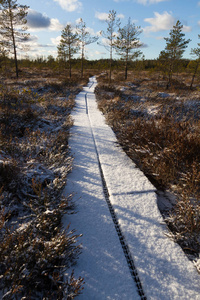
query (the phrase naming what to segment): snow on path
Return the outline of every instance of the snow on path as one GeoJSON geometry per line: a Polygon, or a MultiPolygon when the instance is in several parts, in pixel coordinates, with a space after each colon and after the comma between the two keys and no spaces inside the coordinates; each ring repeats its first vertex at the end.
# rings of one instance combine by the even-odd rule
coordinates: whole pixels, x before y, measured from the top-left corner
{"type": "Polygon", "coordinates": [[[80,240],[83,246],[82,252],[75,268],[75,277],[81,276],[84,277],[85,282],[83,294],[79,296],[79,299],[95,300],[110,299],[114,299],[118,300],[125,299],[140,299],[137,292],[134,282],[130,274],[129,269],[122,250],[103,192],[97,157],[92,134],[85,104],[85,92],[81,92],[76,99],[77,104],[73,115],[74,121],[74,125],[71,132],[71,137],[69,143],[74,160],[73,172],[68,176],[66,189],[66,193],[74,192],[75,194],[73,198],[76,202],[77,206],[77,214],[71,216],[66,216],[66,225],[71,222],[71,227],[76,229],[78,233],[84,234],[80,240]]]}
{"type": "MultiPolygon", "coordinates": [[[[76,200],[78,213],[72,216],[70,220],[73,226],[79,233],[83,233],[82,241],[83,245],[83,252],[80,257],[75,268],[75,274],[85,277],[85,287],[80,299],[120,299],[135,300],[139,299],[134,282],[131,276],[104,197],[95,146],[96,147],[110,196],[110,200],[113,206],[121,228],[127,242],[141,281],[147,299],[157,300],[182,299],[200,299],[200,278],[194,266],[186,257],[179,246],[165,236],[167,230],[157,206],[157,199],[154,187],[117,144],[116,138],[110,127],[106,125],[103,115],[97,108],[94,92],[96,78],[91,78],[88,86],[76,98],[76,108],[73,115],[75,121],[70,140],[70,144],[74,158],[74,168],[68,179],[66,192],[75,192],[74,200],[76,200]]],[[[70,216],[66,216],[67,222],[70,216]]]]}

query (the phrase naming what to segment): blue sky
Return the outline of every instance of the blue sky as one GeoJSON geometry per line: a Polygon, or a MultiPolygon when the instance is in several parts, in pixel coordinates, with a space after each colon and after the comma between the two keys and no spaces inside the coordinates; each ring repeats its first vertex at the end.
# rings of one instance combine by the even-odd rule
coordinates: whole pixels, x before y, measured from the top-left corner
{"type": "MultiPolygon", "coordinates": [[[[57,53],[57,46],[63,28],[69,23],[76,26],[77,21],[81,18],[85,22],[89,32],[93,35],[97,35],[102,30],[106,31],[106,27],[105,19],[110,10],[115,10],[121,21],[121,26],[125,25],[130,17],[136,26],[140,26],[143,30],[139,37],[141,42],[145,45],[142,49],[146,59],[156,59],[161,51],[165,48],[166,43],[163,38],[169,36],[169,32],[175,24],[177,20],[180,20],[183,26],[183,31],[185,34],[185,38],[193,40],[189,44],[185,52],[184,57],[191,58],[190,53],[191,48],[197,47],[198,39],[198,34],[200,34],[200,1],[194,0],[103,0],[99,1],[91,0],[19,0],[18,3],[29,6],[28,20],[29,30],[31,37],[30,48],[27,55],[37,57],[52,55],[56,57],[57,53]]],[[[105,47],[94,44],[87,45],[85,54],[87,59],[97,59],[110,57],[105,47]]]]}

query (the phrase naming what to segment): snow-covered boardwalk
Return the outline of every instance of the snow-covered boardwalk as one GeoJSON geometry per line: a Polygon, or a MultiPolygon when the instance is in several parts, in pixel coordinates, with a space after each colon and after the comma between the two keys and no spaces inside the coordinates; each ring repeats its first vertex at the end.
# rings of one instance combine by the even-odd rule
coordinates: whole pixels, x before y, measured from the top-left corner
{"type": "Polygon", "coordinates": [[[68,178],[66,193],[74,192],[77,213],[71,217],[66,216],[66,225],[71,221],[71,227],[76,229],[78,233],[84,234],[81,240],[82,246],[82,253],[75,267],[75,276],[84,276],[85,283],[83,293],[78,299],[96,300],[111,299],[137,300],[146,298],[154,300],[185,299],[200,299],[200,277],[193,265],[185,256],[179,246],[169,239],[165,234],[167,230],[157,207],[157,198],[155,189],[143,174],[126,155],[117,144],[115,136],[110,127],[106,125],[103,115],[97,108],[94,92],[96,81],[95,76],[76,98],[76,106],[73,113],[74,125],[71,132],[70,143],[71,151],[74,158],[74,169],[68,178]],[[126,244],[127,244],[136,269],[133,273],[137,275],[132,277],[116,228],[119,225],[126,244]],[[114,224],[112,214],[109,209],[102,182],[102,175],[105,182],[111,205],[118,223],[114,224]],[[142,293],[139,286],[139,292],[134,279],[138,275],[142,286],[142,293]]]}

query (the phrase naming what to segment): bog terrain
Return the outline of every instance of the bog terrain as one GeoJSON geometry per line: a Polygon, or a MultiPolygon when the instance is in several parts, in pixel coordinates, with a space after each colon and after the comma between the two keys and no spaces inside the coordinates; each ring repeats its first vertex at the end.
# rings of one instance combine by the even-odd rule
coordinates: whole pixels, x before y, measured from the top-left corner
{"type": "Polygon", "coordinates": [[[67,182],[67,176],[73,166],[73,162],[68,145],[68,139],[73,121],[70,115],[75,103],[75,97],[93,74],[97,76],[98,84],[95,91],[99,109],[103,112],[108,123],[116,134],[118,141],[128,155],[145,174],[157,189],[158,199],[158,206],[169,228],[169,237],[179,244],[189,259],[193,261],[200,273],[199,255],[200,249],[200,155],[200,85],[194,85],[190,91],[191,75],[183,74],[174,77],[173,84],[166,91],[166,82],[162,75],[156,72],[145,71],[129,72],[127,81],[123,81],[123,73],[114,70],[112,82],[108,83],[107,73],[101,73],[97,71],[87,71],[82,79],[76,73],[69,79],[46,68],[41,71],[24,69],[19,79],[1,77],[0,106],[0,230],[0,288],[5,299],[12,299],[26,295],[32,297],[42,297],[46,299],[72,299],[81,292],[84,285],[84,278],[75,278],[73,273],[66,279],[62,273],[75,262],[81,254],[80,237],[76,233],[72,223],[66,230],[62,228],[62,214],[72,214],[76,210],[70,190],[68,197],[63,197],[63,189],[67,182]]]}

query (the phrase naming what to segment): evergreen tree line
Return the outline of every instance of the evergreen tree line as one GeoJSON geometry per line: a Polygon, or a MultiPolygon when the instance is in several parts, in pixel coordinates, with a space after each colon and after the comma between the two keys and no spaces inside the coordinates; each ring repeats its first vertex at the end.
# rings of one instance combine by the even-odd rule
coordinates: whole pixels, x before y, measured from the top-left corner
{"type": "MultiPolygon", "coordinates": [[[[127,79],[128,69],[134,67],[146,69],[150,66],[163,71],[167,78],[167,88],[170,86],[174,72],[185,65],[186,60],[183,60],[183,55],[191,39],[185,39],[185,35],[182,31],[183,27],[179,19],[170,31],[169,37],[164,38],[166,42],[165,49],[160,52],[158,59],[145,61],[142,51],[143,44],[139,38],[142,31],[141,27],[134,24],[129,17],[126,25],[121,27],[120,19],[117,16],[116,11],[112,10],[108,13],[108,17],[105,21],[107,27],[106,31],[101,31],[99,35],[105,39],[105,43],[98,42],[99,36],[92,36],[87,29],[86,24],[81,17],[76,27],[69,24],[62,30],[60,43],[57,48],[58,54],[56,59],[50,55],[45,59],[42,57],[32,60],[32,64],[39,66],[47,65],[53,68],[57,69],[61,66],[69,71],[69,77],[72,77],[72,68],[80,68],[81,77],[83,77],[84,68],[100,68],[109,70],[108,77],[110,83],[111,81],[113,68],[124,68],[124,79],[127,79]],[[88,61],[85,57],[85,46],[95,42],[106,48],[109,53],[109,59],[94,61],[88,61]],[[112,58],[114,51],[120,59],[116,60],[112,58]],[[79,51],[81,54],[81,58],[76,60],[75,56],[79,51]]],[[[6,68],[6,63],[14,61],[16,77],[19,77],[19,71],[17,53],[17,49],[22,49],[29,39],[29,34],[27,33],[26,18],[28,11],[28,6],[18,4],[16,0],[0,0],[0,34],[1,38],[0,45],[0,59],[1,67],[3,62],[6,68]]],[[[192,65],[193,75],[191,85],[191,89],[198,70],[200,59],[200,43],[198,43],[196,48],[191,49],[191,53],[195,59],[192,65]]],[[[20,62],[23,65],[30,65],[30,59],[25,59],[20,62]]]]}

